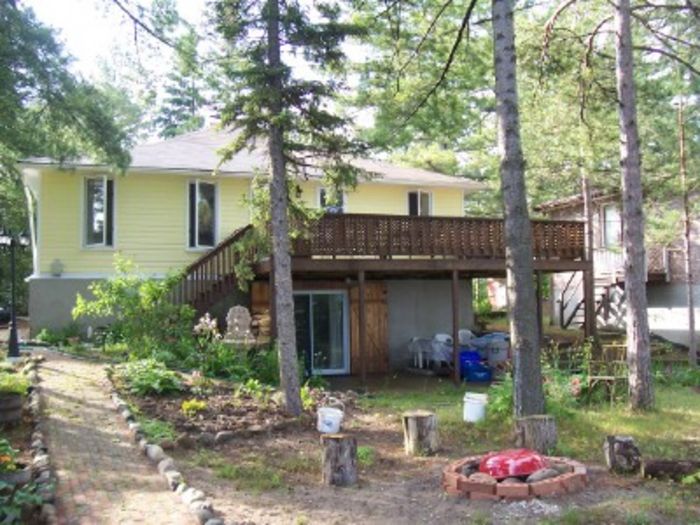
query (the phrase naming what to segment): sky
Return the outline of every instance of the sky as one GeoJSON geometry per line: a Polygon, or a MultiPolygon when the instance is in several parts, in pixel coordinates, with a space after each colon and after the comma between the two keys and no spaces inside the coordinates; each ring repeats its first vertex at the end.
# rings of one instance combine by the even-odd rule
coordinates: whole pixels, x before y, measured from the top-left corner
{"type": "MultiPolygon", "coordinates": [[[[59,31],[59,38],[68,53],[76,59],[71,69],[90,79],[94,79],[99,76],[100,61],[109,58],[112,50],[116,47],[133,46],[133,26],[125,20],[120,11],[112,4],[111,0],[20,0],[20,4],[32,8],[40,21],[59,31]]],[[[205,5],[204,0],[178,0],[179,15],[195,25],[201,22],[205,5]]]]}

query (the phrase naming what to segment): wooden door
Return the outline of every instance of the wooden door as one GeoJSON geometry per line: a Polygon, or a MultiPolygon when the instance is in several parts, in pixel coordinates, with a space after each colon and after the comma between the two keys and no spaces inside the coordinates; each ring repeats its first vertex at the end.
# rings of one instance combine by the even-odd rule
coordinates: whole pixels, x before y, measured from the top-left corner
{"type": "MultiPolygon", "coordinates": [[[[366,351],[367,367],[367,373],[385,373],[389,371],[388,330],[387,290],[385,282],[371,281],[366,281],[365,309],[367,347],[366,351]]],[[[350,290],[351,316],[350,320],[351,330],[351,375],[358,375],[361,370],[361,358],[359,338],[359,289],[355,286],[350,290]]]]}

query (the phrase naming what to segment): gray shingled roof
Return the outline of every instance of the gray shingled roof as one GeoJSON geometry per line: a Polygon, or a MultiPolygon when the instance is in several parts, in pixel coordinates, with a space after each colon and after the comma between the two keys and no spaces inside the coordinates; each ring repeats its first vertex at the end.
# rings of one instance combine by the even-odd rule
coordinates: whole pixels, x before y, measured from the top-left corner
{"type": "MultiPolygon", "coordinates": [[[[220,150],[234,140],[231,133],[217,131],[210,128],[181,135],[161,142],[139,145],[133,148],[131,152],[132,161],[129,170],[133,172],[146,171],[179,171],[183,172],[202,171],[210,172],[218,167],[220,156],[220,150]]],[[[356,166],[373,174],[372,183],[401,184],[420,186],[455,187],[474,191],[486,188],[483,183],[462,177],[450,176],[417,168],[400,166],[381,161],[358,158],[350,161],[356,166]]],[[[219,167],[219,172],[225,175],[251,176],[256,170],[265,170],[268,165],[266,149],[263,144],[259,144],[251,150],[244,149],[219,167]]],[[[42,158],[33,158],[23,161],[28,164],[56,164],[54,160],[42,158]]],[[[96,166],[87,158],[71,163],[78,167],[96,166]]],[[[319,175],[309,174],[312,178],[319,175]]]]}

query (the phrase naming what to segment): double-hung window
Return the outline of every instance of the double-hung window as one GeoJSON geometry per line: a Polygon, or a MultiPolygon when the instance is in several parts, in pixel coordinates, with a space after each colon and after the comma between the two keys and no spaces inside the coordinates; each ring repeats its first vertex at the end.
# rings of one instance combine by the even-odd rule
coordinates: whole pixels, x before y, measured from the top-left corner
{"type": "Polygon", "coordinates": [[[216,184],[200,181],[191,181],[188,187],[188,220],[189,224],[188,233],[188,246],[191,248],[199,248],[212,247],[216,244],[217,220],[216,184]]]}
{"type": "Polygon", "coordinates": [[[603,243],[605,248],[617,248],[621,246],[622,238],[622,223],[620,211],[617,205],[608,205],[603,208],[603,243]]]}
{"type": "Polygon", "coordinates": [[[114,245],[114,180],[106,176],[86,177],[84,189],[85,200],[84,231],[84,245],[88,247],[110,247],[114,245]]]}
{"type": "Polygon", "coordinates": [[[412,191],[408,192],[408,214],[411,216],[430,216],[432,211],[431,194],[428,192],[419,190],[417,191],[412,191]]]}
{"type": "Polygon", "coordinates": [[[326,188],[319,188],[318,198],[319,202],[319,207],[329,213],[344,213],[345,203],[345,196],[343,191],[336,194],[334,201],[331,200],[330,192],[327,191],[326,188]]]}

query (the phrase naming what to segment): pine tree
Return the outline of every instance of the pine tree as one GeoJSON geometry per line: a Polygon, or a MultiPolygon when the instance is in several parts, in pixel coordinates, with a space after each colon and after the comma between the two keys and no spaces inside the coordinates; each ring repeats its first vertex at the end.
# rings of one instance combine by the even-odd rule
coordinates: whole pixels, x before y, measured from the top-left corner
{"type": "Polygon", "coordinates": [[[260,0],[219,0],[215,5],[215,20],[217,28],[231,52],[225,64],[225,74],[236,92],[223,98],[227,101],[221,113],[222,126],[237,129],[237,137],[224,154],[224,160],[256,142],[266,142],[270,162],[269,179],[270,225],[274,282],[273,295],[281,386],[285,394],[286,411],[297,416],[301,411],[295,331],[289,232],[290,191],[295,185],[295,176],[324,171],[328,181],[337,186],[353,182],[358,172],[345,162],[344,155],[358,151],[359,145],[348,137],[346,121],[329,110],[330,100],[342,89],[338,81],[327,79],[303,79],[294,75],[289,63],[293,57],[302,57],[307,66],[333,70],[337,75],[344,59],[340,46],[347,35],[357,32],[355,27],[341,22],[341,7],[332,3],[317,4],[313,7],[298,1],[260,0]]]}

